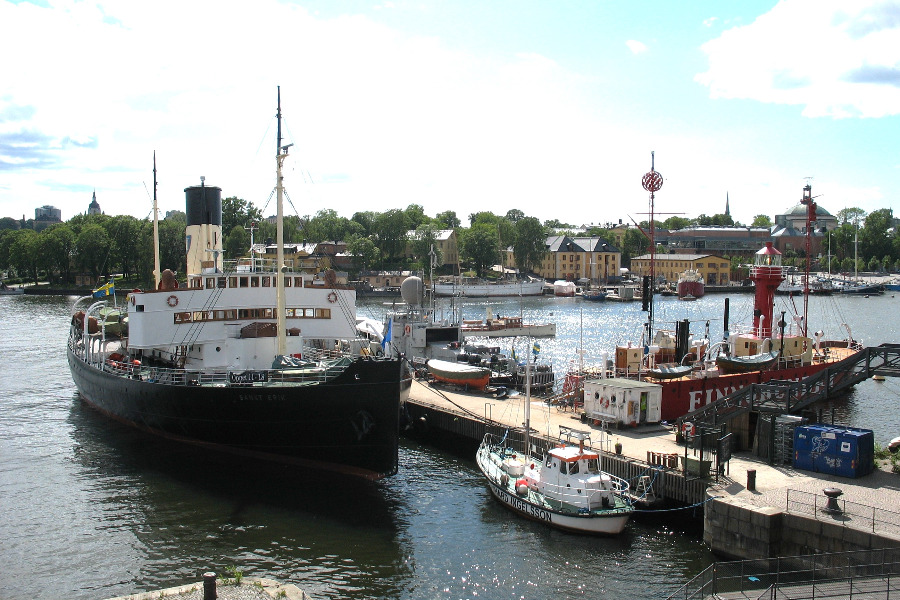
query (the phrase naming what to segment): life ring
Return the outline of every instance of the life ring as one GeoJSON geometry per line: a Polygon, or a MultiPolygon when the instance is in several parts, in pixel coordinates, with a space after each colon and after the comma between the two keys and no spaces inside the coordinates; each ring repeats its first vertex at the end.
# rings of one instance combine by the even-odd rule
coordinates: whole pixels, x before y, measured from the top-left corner
{"type": "Polygon", "coordinates": [[[404,330],[404,334],[409,335],[411,331],[411,329],[410,325],[406,325],[404,330]]]}
{"type": "Polygon", "coordinates": [[[328,294],[327,298],[330,303],[335,303],[337,300],[337,296],[336,292],[333,291],[328,294]]]}
{"type": "Polygon", "coordinates": [[[169,307],[174,307],[178,305],[178,300],[177,296],[173,295],[170,295],[167,299],[167,303],[169,307]]]}
{"type": "Polygon", "coordinates": [[[603,398],[602,401],[602,406],[605,408],[609,406],[609,400],[605,398],[603,398]]]}

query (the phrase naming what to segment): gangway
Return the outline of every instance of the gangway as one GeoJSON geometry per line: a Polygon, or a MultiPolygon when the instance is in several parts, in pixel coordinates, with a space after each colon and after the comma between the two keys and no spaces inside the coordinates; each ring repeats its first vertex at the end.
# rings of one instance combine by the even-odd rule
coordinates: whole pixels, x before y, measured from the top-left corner
{"type": "Polygon", "coordinates": [[[684,422],[692,422],[695,426],[714,428],[735,418],[752,411],[779,414],[792,414],[814,403],[845,391],[860,382],[874,375],[900,377],[900,344],[881,344],[880,346],[866,348],[852,356],[799,381],[772,380],[763,384],[752,384],[686,415],[679,418],[677,424],[679,431],[684,422]]]}

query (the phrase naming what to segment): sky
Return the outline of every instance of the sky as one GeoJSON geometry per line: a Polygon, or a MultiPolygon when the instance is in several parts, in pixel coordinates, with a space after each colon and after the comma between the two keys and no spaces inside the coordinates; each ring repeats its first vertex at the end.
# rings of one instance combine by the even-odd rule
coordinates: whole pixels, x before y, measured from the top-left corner
{"type": "Polygon", "coordinates": [[[429,217],[451,209],[468,226],[468,215],[485,209],[503,216],[512,208],[534,217],[578,225],[647,219],[649,201],[640,179],[654,165],[665,179],[653,206],[658,218],[722,214],[728,197],[732,218],[747,225],[760,213],[773,218],[798,203],[808,180],[819,204],[833,214],[844,208],[899,208],[897,183],[900,169],[900,0],[667,1],[557,0],[375,0],[256,0],[244,3],[184,0],[126,1],[0,1],[0,216],[34,218],[34,209],[48,204],[61,209],[63,221],[86,211],[94,191],[105,214],[151,215],[155,151],[160,211],[184,210],[184,189],[201,180],[275,215],[276,94],[280,85],[284,144],[293,144],[285,163],[286,215],[307,216],[329,208],[343,216],[421,205],[429,217]]]}

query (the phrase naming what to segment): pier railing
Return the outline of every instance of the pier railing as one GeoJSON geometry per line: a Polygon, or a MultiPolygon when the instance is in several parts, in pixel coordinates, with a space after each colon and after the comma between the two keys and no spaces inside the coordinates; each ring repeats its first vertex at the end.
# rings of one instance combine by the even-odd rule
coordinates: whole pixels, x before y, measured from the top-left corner
{"type": "Polygon", "coordinates": [[[737,598],[810,600],[816,598],[872,599],[897,597],[900,583],[900,548],[882,549],[727,562],[716,562],[668,597],[672,599],[697,600],[708,598],[737,598]]]}
{"type": "Polygon", "coordinates": [[[816,519],[826,519],[830,522],[845,526],[876,533],[900,537],[900,513],[877,507],[808,492],[788,489],[786,493],[787,497],[786,507],[787,512],[799,513],[811,515],[816,519]]]}

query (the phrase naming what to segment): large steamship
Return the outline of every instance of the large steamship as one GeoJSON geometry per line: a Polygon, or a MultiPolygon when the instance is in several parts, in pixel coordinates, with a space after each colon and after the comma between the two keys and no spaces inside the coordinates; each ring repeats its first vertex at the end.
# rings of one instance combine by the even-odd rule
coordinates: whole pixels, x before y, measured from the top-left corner
{"type": "Polygon", "coordinates": [[[283,251],[281,167],[288,150],[281,145],[279,100],[277,158],[278,238],[276,259],[257,257],[231,262],[223,261],[221,189],[204,184],[186,188],[188,278],[179,284],[171,273],[161,278],[157,262],[157,289],[130,292],[125,307],[111,308],[109,298],[78,300],[68,340],[68,360],[77,389],[87,403],[117,420],[161,437],[240,454],[373,479],[397,473],[400,401],[400,359],[376,356],[381,348],[356,335],[355,291],[336,284],[332,272],[320,279],[296,270],[283,251]]]}

